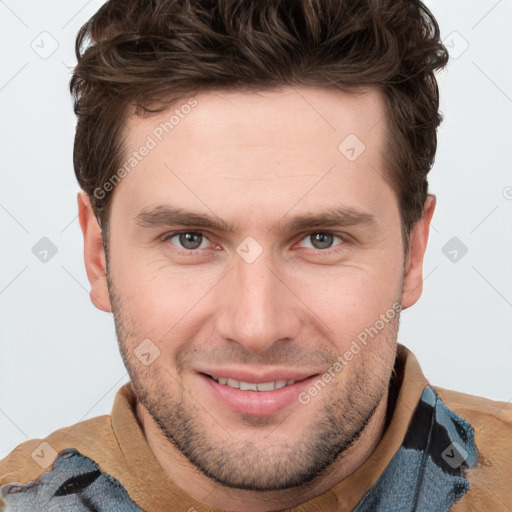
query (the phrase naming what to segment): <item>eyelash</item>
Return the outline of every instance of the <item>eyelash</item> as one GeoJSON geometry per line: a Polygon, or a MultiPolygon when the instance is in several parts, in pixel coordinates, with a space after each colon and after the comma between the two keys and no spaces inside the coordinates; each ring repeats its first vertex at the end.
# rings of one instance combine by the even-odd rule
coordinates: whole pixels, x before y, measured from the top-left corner
{"type": "MultiPolygon", "coordinates": [[[[340,250],[340,247],[349,243],[348,235],[336,233],[330,231],[316,230],[317,231],[312,231],[304,235],[300,240],[301,241],[314,234],[319,234],[332,235],[342,241],[339,244],[325,249],[312,249],[320,253],[332,254],[331,253],[337,254],[340,250]]],[[[203,236],[207,240],[209,240],[205,233],[198,231],[177,231],[168,233],[162,237],[162,241],[167,242],[177,236],[184,234],[198,234],[203,236]]],[[[194,255],[205,249],[197,249],[191,250],[183,249],[178,251],[179,254],[194,255]]]]}

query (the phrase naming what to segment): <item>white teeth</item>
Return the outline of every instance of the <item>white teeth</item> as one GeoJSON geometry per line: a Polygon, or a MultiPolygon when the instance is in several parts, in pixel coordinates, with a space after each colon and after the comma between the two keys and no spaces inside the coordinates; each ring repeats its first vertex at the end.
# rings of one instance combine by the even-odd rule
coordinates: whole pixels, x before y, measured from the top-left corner
{"type": "Polygon", "coordinates": [[[293,380],[281,380],[263,383],[250,383],[229,378],[219,377],[213,377],[214,380],[221,384],[223,384],[233,388],[240,389],[246,391],[269,391],[282,388],[288,385],[292,385],[297,381],[293,380]]]}
{"type": "Polygon", "coordinates": [[[258,384],[252,383],[248,383],[241,381],[239,383],[239,388],[242,390],[247,390],[256,391],[258,390],[257,385],[258,384]]]}
{"type": "Polygon", "coordinates": [[[287,385],[287,381],[285,380],[278,380],[280,381],[276,381],[275,385],[275,389],[278,389],[283,387],[287,385]]]}
{"type": "Polygon", "coordinates": [[[231,387],[236,388],[240,388],[240,381],[235,380],[230,378],[228,378],[226,384],[231,387]]]}
{"type": "Polygon", "coordinates": [[[258,391],[270,391],[274,389],[275,389],[274,382],[268,382],[266,383],[261,383],[257,384],[257,387],[258,391]]]}

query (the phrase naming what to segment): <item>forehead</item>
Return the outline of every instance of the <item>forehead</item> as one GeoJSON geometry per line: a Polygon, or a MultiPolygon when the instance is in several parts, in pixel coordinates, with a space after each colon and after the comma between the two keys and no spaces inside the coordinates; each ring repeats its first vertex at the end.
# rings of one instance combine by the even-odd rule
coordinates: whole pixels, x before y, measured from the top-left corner
{"type": "Polygon", "coordinates": [[[384,171],[386,126],[384,98],[377,89],[361,89],[355,94],[333,89],[298,87],[285,87],[280,89],[255,92],[228,91],[211,91],[178,100],[166,111],[144,117],[132,116],[127,123],[125,134],[126,155],[123,164],[132,161],[135,165],[124,165],[128,172],[114,191],[113,203],[119,201],[115,196],[124,196],[132,208],[141,209],[169,202],[185,207],[192,203],[204,211],[206,206],[219,209],[243,200],[245,207],[264,208],[280,203],[290,206],[299,201],[305,207],[315,205],[314,200],[356,206],[358,196],[376,199],[377,188],[390,188],[384,171]]]}
{"type": "Polygon", "coordinates": [[[239,91],[207,91],[191,97],[185,96],[177,100],[166,110],[143,118],[133,115],[129,119],[124,135],[129,149],[135,149],[142,136],[151,134],[160,142],[168,135],[191,137],[190,142],[196,141],[196,136],[201,138],[205,150],[209,140],[228,131],[237,136],[230,142],[265,142],[270,146],[286,139],[292,143],[287,134],[292,134],[298,142],[304,139],[317,142],[330,132],[334,141],[345,134],[353,133],[363,141],[372,144],[380,137],[385,126],[385,113],[384,96],[378,88],[354,88],[353,93],[336,88],[300,87],[289,87],[249,92],[239,91]]]}

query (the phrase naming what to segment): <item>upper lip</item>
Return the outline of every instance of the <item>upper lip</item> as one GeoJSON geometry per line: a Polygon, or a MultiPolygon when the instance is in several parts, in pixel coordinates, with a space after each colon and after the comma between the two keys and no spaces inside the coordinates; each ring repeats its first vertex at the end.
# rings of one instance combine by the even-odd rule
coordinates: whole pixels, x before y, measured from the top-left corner
{"type": "Polygon", "coordinates": [[[239,368],[222,368],[198,370],[200,372],[217,378],[218,377],[230,378],[239,381],[250,383],[261,383],[272,382],[282,380],[291,380],[300,381],[317,374],[317,372],[307,372],[290,369],[276,369],[256,370],[254,369],[246,370],[239,368]]]}

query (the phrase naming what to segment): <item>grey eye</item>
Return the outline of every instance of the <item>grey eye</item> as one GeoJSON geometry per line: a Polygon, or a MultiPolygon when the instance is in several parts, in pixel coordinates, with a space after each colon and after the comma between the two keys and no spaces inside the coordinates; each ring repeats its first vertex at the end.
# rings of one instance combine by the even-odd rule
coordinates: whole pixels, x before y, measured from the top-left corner
{"type": "Polygon", "coordinates": [[[183,233],[179,234],[179,241],[182,246],[187,249],[193,250],[198,249],[201,245],[203,235],[199,233],[189,232],[191,233],[183,233]]]}
{"type": "Polygon", "coordinates": [[[310,238],[315,248],[319,249],[323,249],[330,248],[332,244],[335,236],[329,233],[319,232],[317,233],[310,234],[310,238]]]}

